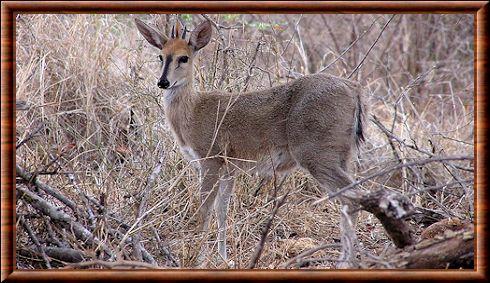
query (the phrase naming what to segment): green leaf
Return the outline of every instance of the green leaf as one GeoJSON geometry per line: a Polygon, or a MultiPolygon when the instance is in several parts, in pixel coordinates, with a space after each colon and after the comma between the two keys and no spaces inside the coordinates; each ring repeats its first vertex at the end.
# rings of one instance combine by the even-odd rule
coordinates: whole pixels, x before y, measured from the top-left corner
{"type": "Polygon", "coordinates": [[[192,21],[192,15],[190,14],[182,14],[181,17],[182,20],[189,23],[192,21]]]}

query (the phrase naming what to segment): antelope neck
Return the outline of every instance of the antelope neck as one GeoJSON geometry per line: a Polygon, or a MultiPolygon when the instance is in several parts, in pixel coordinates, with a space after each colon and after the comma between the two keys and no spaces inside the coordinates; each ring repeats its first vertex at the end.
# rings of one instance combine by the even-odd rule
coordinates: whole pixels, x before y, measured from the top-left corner
{"type": "Polygon", "coordinates": [[[197,94],[194,91],[190,83],[186,83],[182,85],[168,90],[167,89],[164,95],[164,110],[167,122],[168,122],[174,136],[181,147],[187,143],[184,140],[184,133],[187,132],[189,125],[190,117],[197,94]]]}
{"type": "Polygon", "coordinates": [[[179,107],[183,103],[187,103],[191,102],[195,94],[190,82],[183,83],[184,84],[165,90],[163,95],[164,105],[166,112],[170,108],[179,107]]]}

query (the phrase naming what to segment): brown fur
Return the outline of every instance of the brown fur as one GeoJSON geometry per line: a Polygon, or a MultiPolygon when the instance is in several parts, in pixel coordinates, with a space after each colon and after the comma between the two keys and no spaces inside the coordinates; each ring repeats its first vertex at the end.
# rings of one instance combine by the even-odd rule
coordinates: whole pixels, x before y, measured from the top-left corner
{"type": "Polygon", "coordinates": [[[176,90],[175,97],[166,110],[166,117],[181,147],[191,147],[201,159],[208,156],[223,155],[234,158],[258,160],[280,150],[295,161],[303,161],[304,166],[309,162],[303,158],[305,151],[309,152],[312,145],[322,151],[328,150],[337,162],[346,162],[357,137],[354,128],[356,121],[355,113],[357,105],[357,98],[360,93],[357,85],[343,79],[321,74],[302,77],[290,83],[261,91],[238,94],[232,94],[216,92],[198,93],[188,86],[176,90]],[[221,123],[216,138],[216,125],[221,123]],[[341,160],[340,156],[346,156],[345,160],[341,160]]]}
{"type": "MultiPolygon", "coordinates": [[[[192,62],[197,50],[206,45],[210,37],[211,27],[206,21],[194,30],[189,43],[179,38],[168,40],[157,38],[157,33],[137,22],[138,27],[148,41],[158,47],[160,42],[165,42],[161,50],[163,58],[175,58],[164,73],[172,86],[163,93],[166,119],[186,159],[195,163],[201,174],[201,188],[200,227],[206,231],[212,204],[216,205],[219,231],[218,244],[220,253],[226,260],[226,212],[233,185],[233,175],[243,170],[255,169],[260,173],[270,176],[275,172],[283,179],[293,168],[301,167],[310,173],[324,188],[334,191],[351,183],[349,164],[352,152],[358,142],[363,139],[363,122],[366,112],[359,85],[344,79],[323,74],[308,75],[288,83],[267,89],[247,93],[197,92],[192,88],[192,62]],[[189,56],[189,64],[179,64],[177,58],[184,55],[189,56]]],[[[355,219],[342,218],[341,230],[347,230],[355,219]]],[[[349,253],[344,260],[352,260],[353,256],[349,253]]],[[[342,199],[345,205],[350,205],[348,199],[342,199]]],[[[342,238],[343,242],[348,242],[352,240],[342,238]]]]}

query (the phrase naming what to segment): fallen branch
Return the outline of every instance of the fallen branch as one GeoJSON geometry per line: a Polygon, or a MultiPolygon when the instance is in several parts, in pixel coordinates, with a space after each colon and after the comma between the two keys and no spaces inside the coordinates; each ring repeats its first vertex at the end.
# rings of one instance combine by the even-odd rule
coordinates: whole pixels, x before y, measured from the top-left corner
{"type": "Polygon", "coordinates": [[[473,225],[468,225],[465,229],[458,232],[448,230],[441,236],[436,236],[435,238],[424,240],[419,243],[389,256],[389,261],[391,261],[396,268],[411,269],[435,269],[458,268],[469,268],[473,269],[474,261],[474,229],[473,225]]]}
{"type": "Polygon", "coordinates": [[[26,183],[31,184],[57,199],[71,209],[74,213],[79,213],[77,206],[73,201],[67,198],[55,189],[40,181],[39,181],[35,175],[28,172],[18,165],[16,163],[16,172],[17,176],[24,180],[26,183]]]}
{"type": "Polygon", "coordinates": [[[114,253],[107,247],[97,238],[88,230],[81,224],[64,212],[51,204],[36,194],[30,191],[19,186],[17,186],[16,190],[20,193],[20,197],[28,203],[33,207],[38,210],[43,214],[49,216],[53,222],[60,224],[64,228],[69,231],[73,231],[75,237],[81,241],[90,245],[95,245],[101,247],[103,251],[112,257],[114,253]]]}
{"type": "MultiPolygon", "coordinates": [[[[51,224],[55,224],[67,231],[72,231],[76,238],[85,244],[102,249],[111,258],[115,258],[116,252],[106,246],[97,238],[92,233],[81,221],[88,218],[88,222],[90,226],[94,225],[95,215],[91,212],[84,211],[71,200],[52,187],[38,180],[34,174],[28,172],[17,164],[17,177],[22,179],[23,184],[31,185],[52,196],[71,209],[78,218],[74,219],[66,212],[59,207],[42,198],[39,194],[23,188],[17,185],[18,196],[41,213],[38,214],[47,216],[50,220],[45,223],[47,233],[50,237],[46,241],[58,246],[63,250],[57,250],[52,247],[43,247],[47,255],[61,261],[81,261],[84,257],[84,253],[80,251],[74,250],[73,251],[82,253],[77,255],[69,252],[69,244],[60,241],[54,234],[51,224]],[[65,253],[65,258],[62,260],[62,253],[65,253]],[[50,253],[52,254],[58,256],[51,256],[50,253]]],[[[130,230],[130,226],[125,223],[114,214],[115,213],[108,213],[109,218],[117,223],[118,227],[113,228],[109,226],[105,227],[108,233],[113,237],[119,237],[123,239],[125,244],[134,244],[133,238],[121,233],[118,229],[130,230]]],[[[84,201],[86,206],[94,205],[98,212],[105,217],[103,199],[99,202],[93,198],[86,195],[79,188],[75,188],[84,201]]],[[[152,255],[140,244],[139,250],[142,260],[157,265],[157,263],[152,255]]],[[[148,182],[154,183],[155,174],[154,173],[148,182]]],[[[74,181],[74,176],[70,174],[70,181],[74,181]]]]}
{"type": "Polygon", "coordinates": [[[132,261],[120,260],[122,261],[111,262],[99,260],[92,260],[94,261],[89,261],[77,263],[73,263],[67,264],[66,268],[82,268],[96,266],[100,266],[108,268],[124,268],[122,267],[131,268],[138,268],[157,269],[158,267],[154,265],[144,262],[132,261]]]}
{"type": "Polygon", "coordinates": [[[402,219],[414,213],[414,208],[407,198],[398,193],[381,190],[362,196],[359,201],[361,208],[371,213],[379,219],[385,230],[391,239],[398,248],[402,248],[415,243],[414,234],[410,227],[410,226],[402,219]]]}
{"type": "Polygon", "coordinates": [[[45,249],[40,243],[37,237],[34,233],[30,227],[25,221],[23,217],[19,217],[19,222],[26,231],[31,239],[35,245],[38,251],[41,255],[45,263],[47,268],[51,268],[50,262],[48,257],[47,257],[45,249]]]}
{"type": "Polygon", "coordinates": [[[80,262],[84,260],[86,256],[82,251],[77,250],[70,248],[48,247],[46,247],[45,250],[46,254],[50,257],[65,262],[80,262]]]}

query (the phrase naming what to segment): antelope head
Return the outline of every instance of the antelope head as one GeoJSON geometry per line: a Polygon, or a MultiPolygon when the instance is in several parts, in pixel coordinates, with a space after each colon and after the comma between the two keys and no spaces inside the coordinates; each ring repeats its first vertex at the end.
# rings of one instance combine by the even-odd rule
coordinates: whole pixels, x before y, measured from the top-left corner
{"type": "Polygon", "coordinates": [[[161,62],[161,75],[156,85],[162,89],[175,89],[181,86],[192,82],[192,63],[197,51],[204,47],[209,43],[212,33],[211,23],[208,21],[203,22],[197,26],[191,34],[188,42],[186,39],[186,27],[180,36],[180,28],[178,23],[172,28],[172,32],[170,38],[163,35],[140,20],[135,18],[136,26],[145,39],[152,45],[160,50],[159,59],[161,62]]]}

